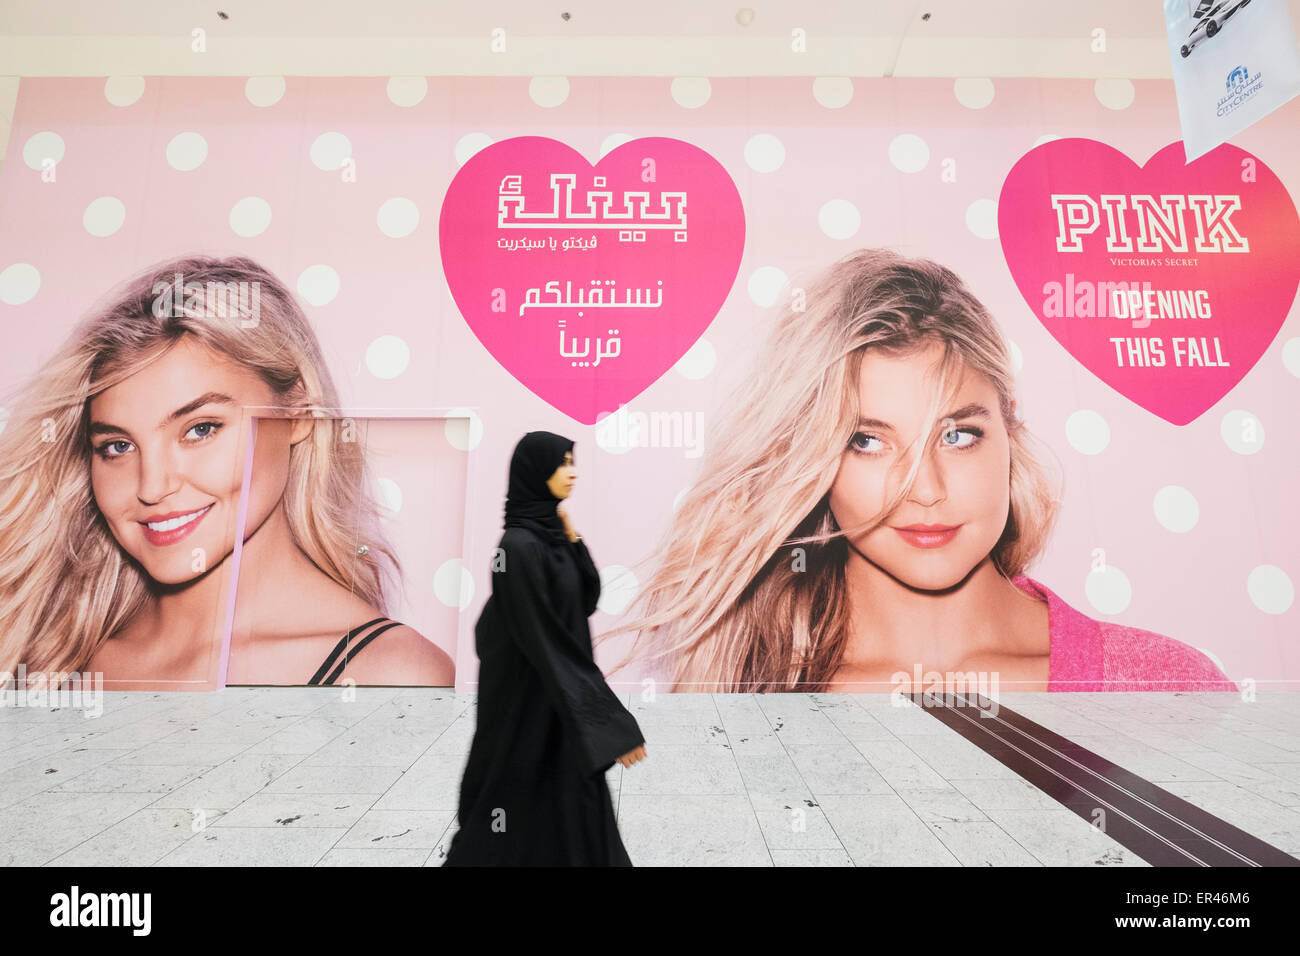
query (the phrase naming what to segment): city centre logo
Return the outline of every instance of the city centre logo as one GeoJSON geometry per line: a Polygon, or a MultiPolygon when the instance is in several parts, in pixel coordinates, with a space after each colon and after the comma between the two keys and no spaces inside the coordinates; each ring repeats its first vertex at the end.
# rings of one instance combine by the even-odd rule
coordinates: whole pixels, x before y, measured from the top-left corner
{"type": "Polygon", "coordinates": [[[1225,84],[1226,94],[1218,101],[1216,113],[1219,117],[1227,116],[1254,97],[1262,88],[1262,73],[1258,72],[1251,74],[1248,67],[1244,65],[1239,65],[1227,74],[1225,84]]]}

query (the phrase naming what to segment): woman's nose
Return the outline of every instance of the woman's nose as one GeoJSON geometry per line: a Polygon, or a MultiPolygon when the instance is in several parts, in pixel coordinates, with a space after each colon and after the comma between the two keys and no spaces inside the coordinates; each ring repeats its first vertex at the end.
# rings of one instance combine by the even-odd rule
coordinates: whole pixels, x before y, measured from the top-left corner
{"type": "Polygon", "coordinates": [[[912,497],[922,503],[928,505],[933,504],[944,496],[944,482],[940,465],[932,454],[926,453],[922,458],[921,464],[912,489],[912,497]]]}
{"type": "Polygon", "coordinates": [[[172,464],[165,455],[142,453],[137,496],[143,501],[155,504],[176,490],[177,480],[172,464]]]}

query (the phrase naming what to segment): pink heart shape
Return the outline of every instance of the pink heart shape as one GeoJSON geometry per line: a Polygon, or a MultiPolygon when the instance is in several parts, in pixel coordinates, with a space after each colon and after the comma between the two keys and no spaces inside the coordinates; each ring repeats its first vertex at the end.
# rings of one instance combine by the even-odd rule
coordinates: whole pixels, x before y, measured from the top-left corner
{"type": "Polygon", "coordinates": [[[999,197],[998,224],[1004,255],[1021,294],[1052,336],[1098,378],[1143,408],[1176,426],[1190,423],[1214,405],[1250,371],[1279,332],[1293,302],[1300,277],[1300,222],[1288,190],[1262,160],[1228,144],[1186,165],[1182,143],[1168,144],[1141,167],[1109,145],[1086,139],[1066,139],[1047,142],[1024,155],[1009,172],[999,197]]]}
{"type": "Polygon", "coordinates": [[[554,139],[530,136],[507,139],[481,149],[464,164],[450,185],[441,210],[439,232],[442,262],[452,295],[472,331],[502,367],[538,397],[585,425],[642,393],[680,359],[713,320],[735,281],[744,242],[744,210],[734,182],[716,159],[694,145],[671,138],[641,138],[616,147],[593,166],[574,149],[554,139]]]}

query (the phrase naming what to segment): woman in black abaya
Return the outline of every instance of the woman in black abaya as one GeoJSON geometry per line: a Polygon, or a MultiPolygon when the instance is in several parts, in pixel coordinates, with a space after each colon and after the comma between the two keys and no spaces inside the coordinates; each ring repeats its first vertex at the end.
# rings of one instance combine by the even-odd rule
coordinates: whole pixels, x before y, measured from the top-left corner
{"type": "Polygon", "coordinates": [[[589,552],[559,503],[571,493],[575,477],[572,441],[548,432],[529,432],[517,444],[511,461],[504,533],[493,565],[492,591],[475,628],[476,648],[480,661],[476,730],[461,786],[459,825],[443,865],[632,865],[617,829],[605,773],[616,761],[628,768],[645,756],[644,739],[635,720],[610,689],[594,660],[588,621],[600,595],[600,579],[589,552]]]}

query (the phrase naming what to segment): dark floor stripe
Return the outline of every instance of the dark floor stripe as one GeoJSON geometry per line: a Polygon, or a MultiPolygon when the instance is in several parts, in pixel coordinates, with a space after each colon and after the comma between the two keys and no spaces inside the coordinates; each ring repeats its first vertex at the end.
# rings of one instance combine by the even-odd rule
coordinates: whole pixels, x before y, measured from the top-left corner
{"type": "Polygon", "coordinates": [[[1160,866],[1300,866],[1300,860],[1155,785],[999,703],[977,695],[927,693],[910,695],[916,704],[1089,823],[1094,824],[1097,809],[1105,811],[1104,833],[1150,864],[1160,866]]]}
{"type": "Polygon", "coordinates": [[[1153,805],[1209,839],[1263,865],[1285,865],[1300,866],[1300,860],[1171,793],[1015,712],[999,704],[999,718],[1020,734],[1031,735],[1053,750],[1122,787],[1147,804],[1153,805]]]}

